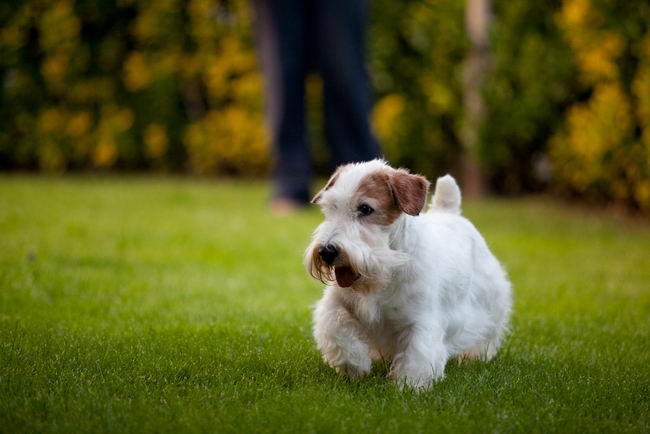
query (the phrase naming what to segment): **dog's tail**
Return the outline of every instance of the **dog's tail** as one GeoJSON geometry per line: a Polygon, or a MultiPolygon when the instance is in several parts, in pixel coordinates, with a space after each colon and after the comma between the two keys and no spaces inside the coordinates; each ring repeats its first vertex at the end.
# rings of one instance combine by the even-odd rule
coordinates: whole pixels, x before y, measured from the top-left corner
{"type": "Polygon", "coordinates": [[[435,190],[430,210],[435,211],[443,211],[456,214],[460,214],[461,194],[460,190],[454,178],[448,174],[437,179],[435,190]]]}

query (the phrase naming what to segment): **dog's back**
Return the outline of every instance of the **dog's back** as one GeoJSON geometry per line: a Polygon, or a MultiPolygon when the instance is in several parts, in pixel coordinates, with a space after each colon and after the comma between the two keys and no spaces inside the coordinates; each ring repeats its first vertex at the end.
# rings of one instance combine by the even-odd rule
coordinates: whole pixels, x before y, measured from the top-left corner
{"type": "Polygon", "coordinates": [[[445,175],[437,180],[430,206],[423,222],[421,237],[436,247],[430,250],[436,253],[432,260],[438,272],[448,277],[455,276],[448,281],[455,283],[440,288],[440,298],[447,301],[447,343],[450,354],[455,355],[463,352],[477,337],[484,342],[468,353],[466,357],[488,359],[493,357],[506,330],[511,308],[511,287],[505,272],[490,250],[485,240],[473,223],[460,214],[461,192],[454,178],[449,175],[445,175]]]}

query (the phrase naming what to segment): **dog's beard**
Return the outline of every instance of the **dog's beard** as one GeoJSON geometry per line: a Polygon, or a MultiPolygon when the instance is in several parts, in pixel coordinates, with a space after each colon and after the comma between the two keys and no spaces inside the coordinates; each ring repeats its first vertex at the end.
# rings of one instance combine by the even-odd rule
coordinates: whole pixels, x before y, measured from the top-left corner
{"type": "Polygon", "coordinates": [[[326,264],[318,253],[319,243],[313,243],[306,251],[304,260],[306,269],[312,277],[327,285],[336,283],[342,287],[349,287],[353,290],[366,293],[379,291],[385,289],[391,281],[395,269],[409,262],[409,257],[406,253],[386,248],[372,248],[368,246],[364,248],[347,248],[343,249],[344,260],[332,265],[326,264]]]}
{"type": "Polygon", "coordinates": [[[328,266],[320,256],[318,253],[318,245],[312,244],[305,252],[304,264],[309,274],[315,279],[320,281],[325,284],[332,283],[335,279],[333,272],[333,267],[328,266]]]}

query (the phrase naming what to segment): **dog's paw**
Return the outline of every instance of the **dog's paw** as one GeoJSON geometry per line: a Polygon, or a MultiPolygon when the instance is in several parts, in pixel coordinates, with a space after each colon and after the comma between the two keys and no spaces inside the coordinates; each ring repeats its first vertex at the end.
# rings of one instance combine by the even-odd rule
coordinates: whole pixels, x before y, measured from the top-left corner
{"type": "Polygon", "coordinates": [[[443,378],[443,376],[435,378],[430,373],[410,374],[404,375],[392,372],[388,376],[401,390],[408,389],[412,389],[418,392],[429,390],[432,386],[434,382],[443,378]]]}
{"type": "Polygon", "coordinates": [[[359,379],[367,376],[370,372],[372,367],[372,363],[371,359],[368,355],[354,354],[354,357],[349,357],[342,361],[339,357],[338,363],[331,363],[330,365],[339,373],[346,374],[351,379],[359,379]]]}
{"type": "Polygon", "coordinates": [[[369,353],[366,348],[343,349],[342,347],[335,345],[331,345],[322,348],[326,348],[329,350],[323,352],[323,360],[331,367],[335,369],[337,373],[345,374],[352,379],[359,379],[364,377],[370,373],[372,366],[372,361],[369,353]]]}
{"type": "Polygon", "coordinates": [[[435,382],[444,379],[444,364],[441,366],[423,361],[419,363],[415,363],[412,361],[407,361],[402,358],[398,358],[396,362],[392,365],[388,377],[402,389],[407,388],[411,388],[417,391],[422,391],[430,389],[435,382]]]}
{"type": "Polygon", "coordinates": [[[348,363],[334,367],[337,373],[347,375],[350,379],[354,380],[363,378],[369,374],[371,369],[371,365],[365,366],[360,366],[348,363]]]}

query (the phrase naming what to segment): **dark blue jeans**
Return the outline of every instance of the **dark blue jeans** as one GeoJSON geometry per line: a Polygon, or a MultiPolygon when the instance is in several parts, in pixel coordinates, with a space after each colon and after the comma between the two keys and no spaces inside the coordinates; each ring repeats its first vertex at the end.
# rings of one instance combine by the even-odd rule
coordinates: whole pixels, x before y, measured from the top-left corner
{"type": "Polygon", "coordinates": [[[378,158],[380,149],[371,132],[368,118],[371,104],[364,52],[367,4],[365,0],[253,0],[256,26],[256,38],[266,83],[266,101],[275,160],[276,196],[290,198],[299,202],[307,202],[310,197],[309,187],[312,168],[305,115],[305,78],[312,67],[317,68],[323,81],[325,131],[330,150],[332,168],[344,163],[378,158]]]}

